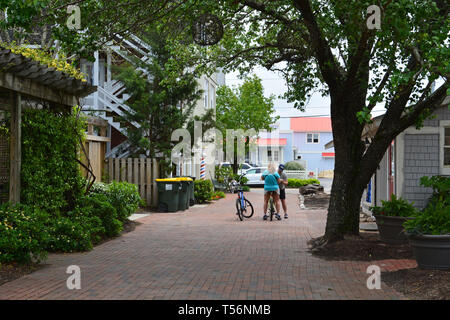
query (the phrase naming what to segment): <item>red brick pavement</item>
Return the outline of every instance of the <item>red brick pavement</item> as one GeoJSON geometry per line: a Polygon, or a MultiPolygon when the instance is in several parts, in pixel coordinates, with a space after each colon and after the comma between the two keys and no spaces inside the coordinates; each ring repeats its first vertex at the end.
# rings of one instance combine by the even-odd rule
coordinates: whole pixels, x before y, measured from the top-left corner
{"type": "Polygon", "coordinates": [[[307,252],[307,242],[310,238],[321,235],[324,229],[326,211],[299,210],[294,193],[286,195],[291,212],[288,220],[270,222],[262,220],[262,193],[248,193],[248,197],[254,205],[257,212],[251,219],[241,222],[236,218],[234,202],[236,195],[231,195],[206,207],[190,209],[181,213],[156,213],[139,220],[142,224],[135,231],[98,246],[92,252],[69,254],[51,254],[43,268],[31,274],[0,286],[0,299],[404,299],[402,295],[382,283],[382,290],[369,290],[366,286],[366,267],[375,263],[383,270],[392,270],[416,267],[415,260],[387,260],[371,262],[339,261],[327,261],[313,256],[307,252]],[[78,265],[81,269],[81,290],[69,290],[66,286],[66,268],[70,265],[78,265]]]}

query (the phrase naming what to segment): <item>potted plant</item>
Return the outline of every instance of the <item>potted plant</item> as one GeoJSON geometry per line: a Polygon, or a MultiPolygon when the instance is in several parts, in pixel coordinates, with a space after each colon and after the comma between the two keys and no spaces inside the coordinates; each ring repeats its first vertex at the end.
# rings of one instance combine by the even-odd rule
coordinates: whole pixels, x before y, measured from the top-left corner
{"type": "Polygon", "coordinates": [[[413,218],[417,211],[413,206],[413,205],[400,197],[398,198],[393,194],[390,201],[382,201],[382,206],[375,206],[370,208],[376,220],[381,240],[387,243],[394,244],[400,244],[409,242],[402,225],[404,222],[413,218]]]}
{"type": "Polygon", "coordinates": [[[436,176],[432,177],[421,177],[421,183],[424,187],[433,187],[433,194],[424,210],[418,213],[415,219],[410,221],[405,222],[404,226],[419,267],[423,269],[450,269],[450,178],[436,176]]]}

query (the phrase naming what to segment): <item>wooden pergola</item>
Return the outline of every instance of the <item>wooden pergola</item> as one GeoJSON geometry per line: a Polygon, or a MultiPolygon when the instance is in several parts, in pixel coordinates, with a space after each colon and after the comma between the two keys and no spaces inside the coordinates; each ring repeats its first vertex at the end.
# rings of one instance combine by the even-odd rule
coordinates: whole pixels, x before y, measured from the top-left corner
{"type": "Polygon", "coordinates": [[[20,202],[20,181],[21,159],[21,121],[22,109],[28,107],[38,108],[45,105],[56,110],[68,110],[78,104],[79,99],[88,95],[96,91],[96,87],[74,78],[67,74],[42,64],[34,60],[12,52],[8,49],[4,49],[0,47],[0,110],[9,110],[11,115],[10,140],[10,151],[9,201],[14,204],[20,202]]]}

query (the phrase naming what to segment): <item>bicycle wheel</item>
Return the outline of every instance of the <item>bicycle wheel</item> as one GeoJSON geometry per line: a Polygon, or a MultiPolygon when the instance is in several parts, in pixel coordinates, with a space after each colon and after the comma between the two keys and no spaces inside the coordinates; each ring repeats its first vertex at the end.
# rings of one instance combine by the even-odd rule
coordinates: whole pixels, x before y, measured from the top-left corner
{"type": "Polygon", "coordinates": [[[237,214],[240,220],[243,221],[243,218],[241,206],[240,199],[236,199],[236,204],[237,214]]]}
{"type": "Polygon", "coordinates": [[[273,221],[273,216],[275,211],[274,209],[274,205],[273,200],[274,199],[270,198],[270,221],[273,221]]]}
{"type": "Polygon", "coordinates": [[[245,208],[243,208],[241,212],[243,217],[247,218],[251,218],[253,216],[254,212],[254,210],[252,204],[246,198],[245,200],[245,208]]]}

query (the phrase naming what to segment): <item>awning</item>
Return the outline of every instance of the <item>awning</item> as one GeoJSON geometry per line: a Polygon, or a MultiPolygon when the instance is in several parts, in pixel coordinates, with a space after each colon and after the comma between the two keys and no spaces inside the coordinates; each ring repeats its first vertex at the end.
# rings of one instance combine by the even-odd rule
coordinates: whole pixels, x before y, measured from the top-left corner
{"type": "Polygon", "coordinates": [[[287,145],[287,139],[285,138],[276,139],[272,138],[259,138],[257,142],[258,144],[258,146],[283,146],[287,145]]]}
{"type": "Polygon", "coordinates": [[[322,152],[322,157],[329,157],[327,158],[335,157],[335,153],[333,152],[322,152]]]}

